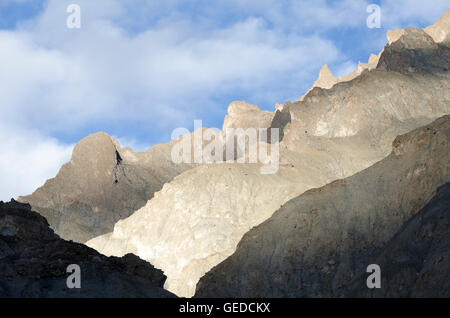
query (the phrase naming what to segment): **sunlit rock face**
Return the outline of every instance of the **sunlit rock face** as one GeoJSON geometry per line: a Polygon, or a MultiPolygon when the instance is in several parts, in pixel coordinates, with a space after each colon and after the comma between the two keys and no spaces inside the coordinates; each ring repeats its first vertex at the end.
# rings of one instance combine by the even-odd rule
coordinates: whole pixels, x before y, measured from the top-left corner
{"type": "MultiPolygon", "coordinates": [[[[360,75],[349,81],[336,83],[329,89],[315,87],[300,101],[279,106],[269,127],[278,127],[284,131],[279,145],[279,168],[274,175],[261,175],[260,165],[242,164],[208,164],[184,172],[168,183],[149,202],[130,217],[122,220],[116,224],[112,233],[92,239],[86,244],[108,255],[121,255],[132,252],[150,261],[165,272],[168,277],[166,288],[180,296],[193,296],[198,278],[233,253],[242,237],[247,231],[268,219],[280,206],[309,189],[323,186],[335,180],[348,177],[370,166],[389,155],[394,137],[429,123],[450,112],[448,66],[448,61],[440,57],[448,53],[449,47],[434,42],[425,32],[407,31],[398,41],[409,44],[408,49],[394,42],[386,47],[380,55],[377,67],[364,69],[360,75]],[[418,56],[425,54],[432,57],[430,66],[424,58],[421,67],[408,55],[415,50],[418,56]],[[410,72],[408,63],[412,63],[414,71],[410,72]]],[[[262,114],[253,106],[240,103],[228,110],[232,112],[224,126],[237,122],[267,125],[266,114],[262,114]],[[234,121],[237,108],[244,118],[234,121]],[[245,118],[245,113],[250,113],[253,118],[245,118]]]]}
{"type": "Polygon", "coordinates": [[[258,166],[234,165],[224,164],[222,165],[207,165],[188,171],[163,187],[147,205],[128,218],[117,223],[113,233],[90,240],[87,244],[107,255],[118,255],[131,252],[147,260],[153,260],[155,266],[164,270],[165,274],[170,277],[165,286],[168,290],[175,291],[180,295],[191,296],[200,277],[213,266],[233,253],[240,238],[255,225],[267,219],[280,205],[298,192],[299,185],[278,175],[261,175],[258,166]]]}
{"type": "Polygon", "coordinates": [[[450,41],[449,35],[450,33],[450,10],[446,12],[445,12],[441,18],[434,24],[425,28],[424,30],[427,34],[431,36],[436,43],[440,43],[444,42],[449,43],[450,41]]]}
{"type": "Polygon", "coordinates": [[[274,112],[265,111],[261,111],[256,105],[252,105],[242,101],[234,101],[229,105],[228,109],[228,113],[224,120],[223,126],[223,130],[226,130],[226,128],[240,128],[245,129],[254,127],[259,128],[267,128],[269,127],[274,116],[274,112]]]}
{"type": "Polygon", "coordinates": [[[320,188],[310,190],[286,203],[266,221],[246,234],[233,255],[213,269],[201,279],[197,287],[196,297],[372,297],[449,297],[450,283],[448,261],[450,240],[448,222],[450,215],[449,205],[450,159],[450,116],[447,115],[428,125],[396,138],[392,145],[392,153],[380,162],[348,178],[336,181],[320,188]],[[382,289],[370,290],[366,284],[366,269],[369,264],[380,264],[382,272],[382,289]]]}

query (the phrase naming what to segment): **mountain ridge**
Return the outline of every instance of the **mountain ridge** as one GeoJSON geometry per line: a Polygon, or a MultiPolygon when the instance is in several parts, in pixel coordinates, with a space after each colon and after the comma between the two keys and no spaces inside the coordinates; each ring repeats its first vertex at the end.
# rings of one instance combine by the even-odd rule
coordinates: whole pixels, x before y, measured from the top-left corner
{"type": "Polygon", "coordinates": [[[202,165],[179,175],[142,208],[129,217],[117,223],[113,232],[87,241],[88,245],[101,251],[107,255],[122,255],[128,252],[136,253],[162,269],[168,277],[166,288],[180,296],[193,296],[196,281],[210,269],[233,254],[239,242],[248,231],[270,217],[278,207],[309,189],[323,186],[335,180],[345,178],[369,167],[389,154],[394,137],[425,125],[450,112],[450,98],[448,88],[448,74],[445,70],[448,61],[440,57],[449,50],[448,46],[436,44],[424,31],[407,32],[400,39],[418,47],[418,51],[423,49],[423,43],[429,43],[428,54],[437,55],[431,64],[412,72],[404,68],[408,63],[417,63],[409,55],[414,49],[401,47],[391,49],[397,42],[387,45],[381,55],[391,65],[388,69],[381,67],[365,71],[350,81],[337,83],[329,89],[314,88],[300,101],[279,106],[270,125],[283,128],[283,136],[279,143],[280,153],[280,168],[274,176],[261,176],[257,171],[259,165],[202,165]],[[435,67],[434,61],[443,64],[440,69],[435,67]],[[402,50],[412,50],[403,56],[402,50]]]}

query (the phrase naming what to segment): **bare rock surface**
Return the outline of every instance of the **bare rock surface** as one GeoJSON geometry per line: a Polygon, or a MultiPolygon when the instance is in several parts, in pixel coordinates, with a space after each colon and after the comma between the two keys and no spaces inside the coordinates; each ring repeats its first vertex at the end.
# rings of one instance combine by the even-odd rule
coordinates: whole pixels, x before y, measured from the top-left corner
{"type": "MultiPolygon", "coordinates": [[[[302,185],[276,175],[260,175],[259,166],[227,164],[221,165],[204,165],[189,171],[164,186],[147,205],[128,218],[117,223],[113,232],[88,241],[87,245],[96,249],[107,255],[122,255],[128,253],[133,253],[151,262],[158,268],[162,269],[169,278],[165,288],[183,296],[191,296],[200,277],[212,267],[233,253],[240,238],[255,225],[264,221],[284,202],[297,193],[302,185]]],[[[309,188],[306,184],[303,189],[309,188]]]]}
{"type": "Polygon", "coordinates": [[[117,141],[105,133],[101,132],[90,135],[79,142],[74,148],[71,160],[61,168],[57,176],[49,180],[31,195],[18,198],[20,202],[29,203],[35,211],[46,217],[52,228],[59,235],[65,239],[81,242],[85,242],[92,238],[112,231],[115,223],[121,219],[126,218],[152,198],[154,193],[162,188],[163,184],[171,180],[177,175],[195,165],[188,164],[173,164],[171,158],[171,150],[174,142],[162,145],[157,145],[143,153],[137,153],[128,148],[121,148],[117,141]]]}
{"type": "MultiPolygon", "coordinates": [[[[116,223],[113,232],[90,240],[87,244],[105,254],[119,256],[132,252],[151,262],[168,276],[166,288],[180,296],[193,296],[198,279],[207,271],[232,254],[245,233],[268,218],[282,205],[309,189],[323,186],[335,180],[348,177],[369,167],[389,155],[394,137],[431,122],[437,118],[450,113],[450,101],[449,80],[445,56],[450,48],[437,43],[423,31],[407,31],[399,40],[403,44],[392,43],[385,48],[380,56],[384,64],[372,69],[367,69],[351,81],[337,83],[329,89],[315,87],[300,101],[279,106],[269,126],[283,129],[282,139],[278,144],[280,151],[279,168],[275,175],[261,175],[259,164],[213,164],[200,166],[183,173],[170,182],[143,207],[130,217],[116,223]],[[416,50],[418,55],[425,54],[432,59],[411,58],[416,50]],[[414,67],[414,72],[409,72],[408,62],[414,67]]],[[[231,108],[232,113],[239,109],[238,113],[256,112],[257,124],[266,124],[265,115],[251,105],[239,103],[231,108]]],[[[242,123],[250,122],[249,118],[241,118],[242,123]]],[[[227,120],[226,127],[232,122],[227,120]]]]}
{"type": "Polygon", "coordinates": [[[319,73],[319,77],[318,78],[314,84],[313,87],[318,87],[328,89],[335,85],[337,83],[337,79],[331,72],[327,64],[325,64],[322,68],[319,73]]]}
{"type": "MultiPolygon", "coordinates": [[[[450,116],[447,115],[428,125],[396,138],[389,156],[367,169],[345,179],[335,181],[321,188],[310,190],[286,203],[270,219],[246,233],[233,255],[207,273],[198,283],[196,297],[341,297],[351,294],[360,295],[355,286],[355,277],[359,286],[366,283],[366,275],[362,275],[369,264],[379,264],[387,277],[382,284],[388,286],[373,295],[394,296],[411,295],[415,296],[446,295],[449,289],[448,246],[449,242],[448,205],[443,200],[440,211],[429,212],[430,206],[419,212],[436,194],[437,189],[450,181],[450,116]],[[445,288],[431,292],[437,285],[445,288]],[[404,223],[418,215],[403,228],[404,223]]],[[[445,195],[439,193],[437,200],[445,195]]]]}
{"type": "Polygon", "coordinates": [[[224,119],[223,128],[224,131],[227,128],[240,128],[244,129],[256,127],[257,128],[265,128],[269,127],[274,115],[274,112],[265,111],[261,111],[256,105],[252,105],[242,101],[235,101],[229,104],[228,113],[224,119]]]}
{"type": "Polygon", "coordinates": [[[0,297],[24,298],[85,297],[175,297],[162,288],[166,278],[162,272],[156,269],[150,264],[131,254],[125,256],[121,258],[107,257],[84,245],[63,240],[56,235],[50,228],[45,218],[31,210],[30,206],[16,202],[4,203],[0,201],[0,297]],[[67,279],[70,274],[66,272],[69,264],[76,264],[80,266],[81,289],[69,289],[66,284],[67,279]]]}

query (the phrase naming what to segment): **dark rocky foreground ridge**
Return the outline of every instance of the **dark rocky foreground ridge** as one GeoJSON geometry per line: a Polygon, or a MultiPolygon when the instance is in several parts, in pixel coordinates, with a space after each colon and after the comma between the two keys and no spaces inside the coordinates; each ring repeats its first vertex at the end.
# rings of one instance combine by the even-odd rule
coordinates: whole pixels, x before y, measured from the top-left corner
{"type": "Polygon", "coordinates": [[[50,228],[45,218],[32,211],[29,205],[13,201],[9,203],[0,202],[0,297],[50,298],[91,297],[165,297],[175,296],[162,288],[166,278],[162,272],[133,254],[129,254],[121,258],[113,257],[107,257],[82,244],[66,241],[58,237],[50,228]],[[65,271],[70,264],[76,264],[80,266],[81,272],[81,289],[69,289],[65,283],[70,274],[65,271]]]}
{"type": "Polygon", "coordinates": [[[197,285],[196,297],[344,297],[348,296],[421,297],[450,297],[450,208],[449,201],[450,161],[450,116],[447,115],[426,126],[396,138],[390,155],[375,165],[351,177],[336,181],[321,188],[310,190],[282,206],[270,219],[248,232],[241,241],[235,253],[204,276],[197,285]],[[382,288],[374,291],[366,287],[366,267],[371,264],[377,264],[381,266],[382,288]]]}
{"type": "Polygon", "coordinates": [[[434,198],[403,227],[376,255],[373,261],[385,269],[384,276],[381,289],[368,290],[366,286],[361,283],[362,279],[355,279],[347,296],[357,297],[450,297],[450,186],[450,182],[439,188],[434,198]]]}

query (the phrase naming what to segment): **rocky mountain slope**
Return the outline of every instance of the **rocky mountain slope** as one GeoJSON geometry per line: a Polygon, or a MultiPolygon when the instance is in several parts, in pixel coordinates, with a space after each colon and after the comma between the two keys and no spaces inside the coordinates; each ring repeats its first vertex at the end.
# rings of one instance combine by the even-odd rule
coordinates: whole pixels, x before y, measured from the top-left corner
{"type": "MultiPolygon", "coordinates": [[[[397,135],[424,124],[448,112],[448,85],[445,71],[448,67],[448,51],[443,45],[448,42],[449,18],[450,12],[446,12],[438,22],[422,31],[410,29],[387,32],[391,50],[384,55],[380,70],[396,70],[394,65],[403,65],[399,73],[374,71],[384,50],[377,55],[371,54],[368,63],[360,63],[355,71],[346,76],[335,78],[326,66],[321,71],[318,79],[311,90],[296,103],[276,106],[276,112],[260,111],[258,107],[244,102],[232,102],[222,128],[280,128],[282,139],[286,133],[290,137],[282,143],[282,176],[303,184],[291,196],[311,187],[319,186],[336,179],[348,176],[369,166],[386,155],[391,141],[397,135]],[[420,51],[421,60],[412,61],[406,57],[395,56],[392,52],[404,49],[414,55],[420,51]],[[439,68],[431,69],[424,75],[409,64],[428,65],[431,61],[439,68]],[[422,103],[414,108],[407,106],[418,101],[422,103]],[[370,127],[357,127],[368,123],[370,127]]],[[[137,153],[128,148],[122,148],[116,140],[103,132],[86,137],[76,145],[71,161],[63,167],[55,178],[50,180],[30,196],[20,197],[19,201],[31,204],[33,209],[45,216],[56,233],[67,239],[82,242],[112,231],[114,224],[145,205],[162,186],[181,173],[196,166],[192,164],[173,164],[169,155],[175,142],[155,146],[144,153],[137,153]]]]}
{"type": "Polygon", "coordinates": [[[70,162],[63,166],[56,177],[47,181],[44,185],[29,196],[20,197],[18,201],[30,204],[34,210],[46,217],[52,228],[59,235],[65,239],[80,242],[85,242],[92,238],[112,231],[115,223],[121,219],[126,218],[152,198],[154,193],[162,188],[163,184],[171,180],[177,175],[195,165],[191,164],[173,164],[171,158],[171,150],[174,142],[155,146],[143,153],[137,153],[128,148],[122,148],[116,140],[105,133],[101,132],[89,136],[80,141],[75,147],[70,162]]]}
{"type": "Polygon", "coordinates": [[[132,254],[120,258],[112,257],[107,257],[84,245],[63,240],[58,237],[50,228],[44,217],[32,211],[29,205],[22,204],[15,202],[6,203],[0,202],[0,297],[52,298],[57,297],[171,297],[175,296],[162,288],[166,278],[161,271],[132,254]],[[81,274],[81,289],[69,289],[65,283],[70,273],[65,272],[70,264],[76,264],[80,266],[81,274]]]}
{"type": "MultiPolygon", "coordinates": [[[[120,256],[130,252],[135,253],[163,270],[168,277],[166,288],[178,295],[192,296],[198,279],[210,269],[234,253],[238,243],[246,232],[266,220],[283,204],[307,190],[323,186],[335,180],[348,177],[374,164],[388,155],[395,137],[431,122],[437,118],[450,113],[450,95],[448,70],[450,65],[448,41],[436,42],[426,31],[407,28],[400,37],[388,44],[380,54],[348,81],[341,79],[326,89],[316,86],[298,102],[278,105],[269,127],[281,128],[281,140],[277,145],[280,151],[278,172],[272,175],[261,175],[259,164],[209,164],[194,168],[181,174],[167,184],[147,204],[132,215],[116,224],[113,232],[90,240],[87,244],[105,254],[120,256]]],[[[254,106],[240,102],[237,106],[230,105],[232,113],[223,126],[239,124],[245,127],[268,124],[269,113],[259,111],[254,106]]],[[[448,13],[437,24],[436,28],[447,25],[448,13]]],[[[438,32],[448,34],[448,28],[438,32]]]]}
{"type": "Polygon", "coordinates": [[[321,188],[310,190],[283,205],[271,218],[247,233],[241,241],[235,253],[204,276],[198,284],[196,296],[201,297],[317,297],[370,296],[448,296],[450,288],[449,273],[449,226],[450,208],[448,197],[448,183],[436,194],[437,189],[450,181],[450,116],[447,115],[426,126],[396,138],[392,146],[392,153],[386,158],[367,169],[348,178],[336,181],[321,188]],[[383,277],[381,289],[371,293],[366,286],[366,269],[369,264],[380,264],[383,277]]]}

